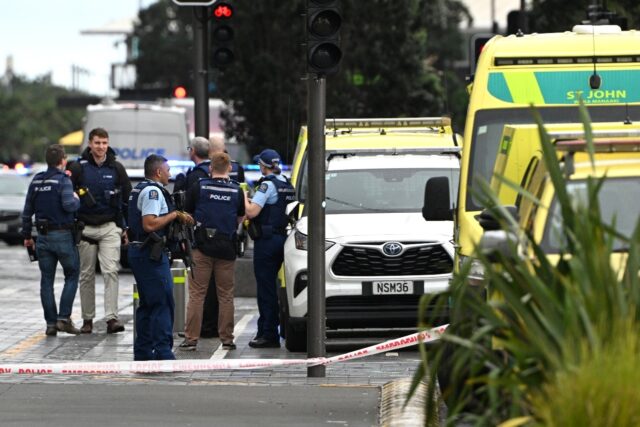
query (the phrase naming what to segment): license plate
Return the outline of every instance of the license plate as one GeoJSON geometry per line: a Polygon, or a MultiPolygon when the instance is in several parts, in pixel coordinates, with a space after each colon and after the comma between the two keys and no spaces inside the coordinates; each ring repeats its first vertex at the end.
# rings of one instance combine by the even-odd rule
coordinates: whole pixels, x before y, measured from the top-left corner
{"type": "Polygon", "coordinates": [[[372,284],[372,290],[374,295],[402,294],[413,294],[414,287],[413,285],[413,281],[374,281],[372,284]]]}
{"type": "Polygon", "coordinates": [[[4,232],[8,231],[8,224],[4,223],[0,223],[0,232],[4,232]]]}

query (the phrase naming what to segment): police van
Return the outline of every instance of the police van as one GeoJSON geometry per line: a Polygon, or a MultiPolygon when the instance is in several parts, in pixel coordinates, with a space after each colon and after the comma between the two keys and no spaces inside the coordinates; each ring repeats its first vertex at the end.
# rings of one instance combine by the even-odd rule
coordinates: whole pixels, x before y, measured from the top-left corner
{"type": "MultiPolygon", "coordinates": [[[[165,157],[181,170],[185,166],[181,163],[193,164],[189,158],[187,149],[189,142],[186,113],[184,109],[179,107],[140,103],[132,103],[116,104],[112,102],[106,102],[101,104],[88,106],[84,122],[83,133],[86,137],[93,128],[100,127],[106,129],[109,134],[109,145],[115,152],[118,160],[128,171],[134,174],[142,172],[145,158],[151,154],[157,154],[165,157]]],[[[82,147],[83,151],[88,142],[85,136],[82,147]]],[[[173,166],[172,174],[178,173],[173,166]]]]}
{"type": "MultiPolygon", "coordinates": [[[[363,119],[331,119],[326,122],[326,206],[325,211],[326,247],[326,323],[328,335],[340,338],[344,331],[352,335],[398,334],[416,326],[419,300],[424,293],[437,294],[447,290],[453,267],[452,221],[425,221],[422,215],[424,185],[430,178],[446,176],[450,185],[447,200],[456,200],[459,177],[459,157],[461,149],[456,135],[452,132],[449,117],[431,118],[363,119]]],[[[284,331],[286,348],[291,351],[305,351],[308,302],[307,289],[308,281],[307,258],[309,228],[307,213],[304,207],[301,216],[285,242],[283,286],[280,291],[281,327],[284,331]]],[[[292,177],[300,203],[305,202],[309,185],[307,171],[307,129],[303,128],[294,159],[292,177]]]]}

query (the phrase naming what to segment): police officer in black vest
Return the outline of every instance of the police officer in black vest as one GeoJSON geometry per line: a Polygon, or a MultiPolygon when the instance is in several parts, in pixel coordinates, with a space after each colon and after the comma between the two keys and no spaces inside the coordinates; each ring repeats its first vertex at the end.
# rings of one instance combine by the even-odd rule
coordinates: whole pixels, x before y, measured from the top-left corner
{"type": "Polygon", "coordinates": [[[252,199],[247,199],[246,206],[246,216],[252,220],[248,231],[254,242],[254,270],[257,286],[257,294],[259,313],[257,336],[248,343],[250,347],[257,348],[280,347],[278,330],[279,318],[279,310],[277,294],[277,276],[284,257],[284,245],[288,220],[286,212],[287,204],[295,201],[295,191],[289,180],[284,176],[280,174],[280,156],[275,150],[265,149],[256,157],[263,177],[259,181],[257,190],[252,199]]]}
{"type": "Polygon", "coordinates": [[[80,293],[83,324],[81,331],[85,333],[91,333],[95,316],[95,281],[96,259],[98,257],[105,286],[104,299],[105,320],[107,321],[107,333],[123,332],[124,326],[118,319],[118,293],[119,281],[118,276],[121,241],[126,244],[126,205],[131,189],[131,184],[124,168],[115,158],[115,153],[109,146],[109,136],[106,130],[99,128],[91,130],[88,136],[88,146],[81,155],[80,159],[69,166],[74,187],[81,198],[81,206],[78,212],[78,218],[85,223],[82,240],[79,245],[80,263],[80,293]]]}
{"type": "MultiPolygon", "coordinates": [[[[217,292],[217,287],[215,281],[215,275],[211,275],[211,278],[204,301],[202,321],[202,326],[200,336],[203,338],[218,337],[218,326],[219,308],[217,292]]],[[[244,174],[244,170],[238,162],[231,160],[231,170],[228,174],[229,179],[237,183],[241,183],[245,181],[244,174]]],[[[210,137],[209,144],[210,142],[209,155],[220,153],[227,153],[223,137],[220,136],[210,137]]]]}
{"type": "Polygon", "coordinates": [[[72,308],[78,285],[79,265],[79,256],[73,233],[75,213],[80,205],[79,197],[73,190],[72,183],[64,171],[67,161],[63,146],[56,144],[48,147],[45,154],[48,170],[35,175],[29,187],[22,215],[22,230],[25,247],[35,247],[41,274],[40,294],[46,322],[46,336],[54,336],[60,331],[76,335],[81,332],[71,322],[72,308]],[[54,280],[58,261],[62,265],[65,279],[58,312],[54,292],[54,280]],[[34,213],[38,235],[36,244],[32,237],[32,217],[34,213]]]}
{"type": "Polygon", "coordinates": [[[180,346],[180,350],[195,350],[200,334],[202,320],[203,304],[212,273],[215,277],[216,293],[219,307],[218,330],[223,347],[230,350],[235,348],[233,331],[234,327],[234,282],[237,230],[238,225],[244,218],[245,207],[244,194],[237,183],[228,178],[231,167],[229,156],[224,152],[211,154],[211,177],[203,179],[189,189],[187,196],[186,210],[192,213],[196,222],[195,236],[196,246],[193,252],[194,266],[189,282],[189,299],[187,310],[185,333],[185,340],[180,346]]]}
{"type": "Polygon", "coordinates": [[[165,158],[157,155],[151,155],[144,160],[145,179],[133,189],[128,203],[130,227],[128,231],[130,240],[128,257],[138,288],[140,305],[136,311],[136,338],[134,344],[134,360],[170,360],[175,359],[172,349],[173,345],[173,327],[174,315],[173,282],[166,247],[167,243],[166,238],[170,223],[176,220],[193,225],[193,219],[188,214],[175,210],[170,194],[165,189],[170,177],[170,168],[165,158]]]}

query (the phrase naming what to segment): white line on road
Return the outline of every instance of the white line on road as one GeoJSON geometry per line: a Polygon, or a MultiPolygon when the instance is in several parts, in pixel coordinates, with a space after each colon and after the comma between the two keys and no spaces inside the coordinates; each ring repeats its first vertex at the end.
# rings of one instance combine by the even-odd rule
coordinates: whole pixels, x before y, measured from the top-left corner
{"type": "MultiPolygon", "coordinates": [[[[234,334],[236,338],[240,336],[253,316],[252,314],[245,314],[240,320],[234,327],[234,334]]],[[[229,350],[223,349],[221,344],[213,354],[210,359],[212,360],[217,359],[224,359],[229,350]]]]}

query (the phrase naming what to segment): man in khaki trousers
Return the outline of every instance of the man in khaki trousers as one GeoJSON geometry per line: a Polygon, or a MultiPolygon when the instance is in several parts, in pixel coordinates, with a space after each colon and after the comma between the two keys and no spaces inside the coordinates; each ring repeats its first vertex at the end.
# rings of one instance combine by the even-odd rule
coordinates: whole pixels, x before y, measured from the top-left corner
{"type": "Polygon", "coordinates": [[[237,227],[244,217],[245,209],[244,194],[238,183],[228,178],[231,167],[229,156],[225,153],[213,153],[211,157],[211,177],[202,179],[188,190],[186,198],[186,211],[192,214],[196,222],[195,235],[196,247],[193,252],[194,267],[189,279],[189,297],[185,330],[185,339],[178,349],[188,351],[196,349],[201,330],[204,301],[211,275],[214,274],[219,305],[218,332],[223,349],[231,350],[235,349],[233,330],[234,326],[234,306],[233,297],[236,251],[237,227]]]}
{"type": "Polygon", "coordinates": [[[68,166],[74,188],[80,197],[81,205],[77,213],[77,218],[85,224],[81,241],[79,245],[80,267],[79,285],[83,323],[81,333],[91,333],[93,329],[93,320],[96,316],[95,289],[95,280],[96,260],[99,261],[105,287],[104,298],[104,309],[107,326],[107,333],[115,333],[124,331],[124,325],[118,320],[118,293],[119,281],[118,276],[121,240],[126,241],[124,214],[131,191],[131,184],[124,168],[115,158],[115,153],[109,146],[109,135],[105,129],[95,128],[88,135],[88,146],[83,152],[79,160],[68,166]]]}

